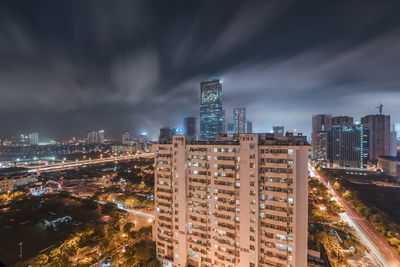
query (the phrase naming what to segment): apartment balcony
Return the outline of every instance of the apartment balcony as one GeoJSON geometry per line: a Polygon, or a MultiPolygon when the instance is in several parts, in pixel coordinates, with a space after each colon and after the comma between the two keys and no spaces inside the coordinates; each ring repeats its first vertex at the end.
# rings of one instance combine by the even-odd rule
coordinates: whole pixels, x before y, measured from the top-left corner
{"type": "Polygon", "coordinates": [[[239,153],[235,152],[213,152],[213,154],[212,152],[213,156],[219,156],[230,157],[234,157],[239,153]]]}
{"type": "Polygon", "coordinates": [[[288,154],[284,153],[264,153],[266,154],[262,154],[261,153],[260,158],[271,158],[284,159],[288,159],[288,154]]]}
{"type": "Polygon", "coordinates": [[[171,175],[173,173],[171,171],[163,170],[155,170],[155,173],[156,175],[159,174],[167,175],[171,175]]]}
{"type": "Polygon", "coordinates": [[[218,182],[213,184],[216,184],[220,182],[232,183],[234,186],[236,182],[236,178],[235,177],[223,176],[218,176],[214,178],[215,180],[213,181],[218,182]]]}
{"type": "Polygon", "coordinates": [[[239,238],[235,239],[229,236],[225,235],[219,235],[217,234],[212,237],[214,241],[218,243],[218,245],[227,247],[231,249],[235,249],[235,242],[239,240],[239,238]],[[230,242],[233,242],[233,245],[230,244],[230,242]]]}
{"type": "MultiPolygon", "coordinates": [[[[283,192],[272,191],[268,190],[265,189],[261,192],[267,195],[273,196],[279,199],[283,198],[287,200],[288,194],[289,193],[283,192]]],[[[285,189],[287,188],[283,188],[281,189],[285,189]]]]}
{"type": "MultiPolygon", "coordinates": [[[[284,208],[287,208],[288,207],[288,203],[284,202],[277,201],[271,200],[262,200],[264,201],[259,201],[262,202],[264,204],[266,205],[264,206],[271,205],[276,206],[284,208]]],[[[270,210],[266,209],[264,209],[264,213],[265,212],[269,213],[270,210]]]]}
{"type": "Polygon", "coordinates": [[[230,224],[236,224],[235,217],[232,213],[229,213],[225,214],[221,212],[217,212],[219,213],[214,213],[214,217],[213,220],[216,221],[223,223],[230,224]],[[223,215],[226,215],[228,217],[232,217],[230,218],[224,218],[223,215]],[[230,219],[232,218],[232,220],[230,219]]]}
{"type": "Polygon", "coordinates": [[[221,190],[237,191],[240,190],[236,188],[236,182],[232,180],[230,181],[225,179],[225,181],[221,179],[216,180],[218,181],[214,181],[214,186],[215,190],[217,188],[221,190]]]}
{"type": "Polygon", "coordinates": [[[225,165],[236,165],[237,162],[236,159],[228,160],[224,159],[214,160],[213,158],[213,162],[214,164],[225,165]]]}
{"type": "Polygon", "coordinates": [[[189,173],[189,177],[199,179],[207,179],[207,174],[197,174],[189,173]]]}
{"type": "Polygon", "coordinates": [[[261,171],[262,175],[265,176],[269,176],[277,178],[286,178],[293,177],[293,174],[278,172],[271,172],[261,171]]]}
{"type": "Polygon", "coordinates": [[[171,161],[171,155],[170,157],[166,157],[166,156],[160,154],[156,154],[156,160],[166,161],[168,161],[166,162],[171,161]]]}
{"type": "MultiPolygon", "coordinates": [[[[163,180],[164,183],[162,184],[158,183],[157,185],[156,183],[156,187],[161,189],[168,190],[172,190],[172,186],[171,185],[167,185],[163,180]]],[[[169,179],[164,179],[167,180],[169,179]]]]}
{"type": "Polygon", "coordinates": [[[207,180],[205,179],[200,179],[204,181],[196,180],[195,180],[191,178],[188,179],[192,179],[193,180],[189,180],[189,184],[193,186],[206,187],[207,185],[207,180]]]}
{"type": "Polygon", "coordinates": [[[192,163],[192,164],[194,163],[205,164],[209,161],[207,159],[203,159],[197,158],[198,159],[193,159],[189,157],[188,157],[187,161],[192,163]]]}
{"type": "MultiPolygon", "coordinates": [[[[159,168],[163,167],[167,168],[171,168],[172,164],[172,162],[168,161],[163,161],[163,163],[157,163],[157,162],[155,163],[156,167],[161,167],[159,168]]],[[[157,161],[159,160],[158,158],[157,161]]]]}
{"type": "Polygon", "coordinates": [[[288,183],[276,182],[271,182],[266,179],[268,178],[264,178],[264,182],[262,184],[265,186],[275,187],[286,188],[291,188],[294,186],[290,185],[289,187],[288,183]]]}
{"type": "Polygon", "coordinates": [[[288,223],[285,221],[281,221],[273,219],[265,218],[261,218],[263,219],[259,219],[261,220],[265,223],[273,224],[277,226],[280,226],[287,227],[288,223]]]}
{"type": "Polygon", "coordinates": [[[196,170],[200,172],[202,171],[206,171],[210,168],[207,168],[207,166],[195,166],[191,165],[193,166],[188,166],[188,170],[191,171],[196,171],[196,170]]]}
{"type": "Polygon", "coordinates": [[[286,163],[272,163],[266,162],[262,164],[259,164],[263,167],[268,168],[284,168],[282,169],[288,168],[288,164],[286,163]]]}
{"type": "Polygon", "coordinates": [[[157,196],[172,197],[172,192],[168,192],[160,191],[156,190],[155,194],[157,199],[157,196]]]}

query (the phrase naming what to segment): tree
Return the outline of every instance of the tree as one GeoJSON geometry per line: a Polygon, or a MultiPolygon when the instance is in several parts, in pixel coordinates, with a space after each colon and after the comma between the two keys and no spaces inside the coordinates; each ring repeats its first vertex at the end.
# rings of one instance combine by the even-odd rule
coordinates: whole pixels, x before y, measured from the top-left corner
{"type": "Polygon", "coordinates": [[[143,206],[147,208],[154,208],[154,201],[148,200],[144,200],[143,202],[143,206]]]}
{"type": "Polygon", "coordinates": [[[8,194],[0,194],[0,203],[3,203],[8,201],[9,199],[10,198],[6,195],[8,194]]]}
{"type": "Polygon", "coordinates": [[[45,254],[41,254],[36,257],[32,266],[35,267],[43,266],[47,264],[49,260],[49,257],[45,254]]]}
{"type": "Polygon", "coordinates": [[[128,234],[130,233],[131,229],[135,227],[135,224],[132,222],[128,222],[124,225],[123,230],[124,232],[128,234]]]}
{"type": "Polygon", "coordinates": [[[109,214],[114,212],[117,211],[117,207],[116,204],[108,202],[109,203],[104,204],[102,207],[102,212],[105,214],[109,214]]]}
{"type": "Polygon", "coordinates": [[[135,207],[133,208],[141,207],[142,205],[139,200],[135,197],[131,196],[132,197],[128,197],[125,201],[125,205],[129,207],[135,207]]]}
{"type": "Polygon", "coordinates": [[[155,260],[155,251],[154,242],[147,240],[143,239],[133,245],[132,246],[127,252],[127,258],[131,258],[134,264],[139,265],[146,266],[150,266],[149,263],[155,260]]]}
{"type": "Polygon", "coordinates": [[[10,196],[11,199],[22,198],[26,195],[26,192],[22,191],[15,191],[11,193],[10,196]]]}

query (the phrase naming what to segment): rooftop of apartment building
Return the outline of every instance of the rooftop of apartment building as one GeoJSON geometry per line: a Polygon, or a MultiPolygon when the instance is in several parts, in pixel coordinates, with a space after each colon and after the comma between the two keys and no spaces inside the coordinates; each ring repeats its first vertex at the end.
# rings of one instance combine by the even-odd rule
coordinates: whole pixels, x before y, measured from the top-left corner
{"type": "MultiPolygon", "coordinates": [[[[285,136],[278,137],[271,134],[258,134],[258,141],[259,145],[275,145],[280,146],[278,145],[291,146],[307,146],[311,145],[307,141],[307,136],[301,134],[295,135],[293,133],[287,132],[285,136]]],[[[240,145],[240,136],[255,135],[253,134],[234,134],[233,136],[229,136],[225,134],[221,134],[218,140],[208,141],[186,141],[186,145],[240,145]]],[[[157,143],[159,144],[172,144],[172,140],[167,141],[163,141],[157,143]]]]}

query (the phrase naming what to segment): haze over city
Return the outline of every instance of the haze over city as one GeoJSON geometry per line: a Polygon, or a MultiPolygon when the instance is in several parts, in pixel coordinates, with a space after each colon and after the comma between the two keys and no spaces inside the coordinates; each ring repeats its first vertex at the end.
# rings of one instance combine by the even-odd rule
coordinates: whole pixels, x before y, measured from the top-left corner
{"type": "Polygon", "coordinates": [[[393,122],[400,121],[400,53],[400,22],[398,18],[400,6],[398,1],[345,1],[336,2],[270,1],[86,1],[78,3],[69,1],[0,1],[0,129],[4,134],[15,135],[38,130],[42,136],[57,139],[81,136],[94,129],[104,129],[108,137],[119,138],[122,132],[129,131],[138,135],[145,131],[153,138],[157,137],[159,128],[168,125],[181,128],[185,116],[199,116],[200,81],[222,79],[223,104],[229,121],[234,107],[246,106],[248,119],[253,121],[253,132],[269,132],[273,125],[285,125],[285,129],[311,134],[311,114],[327,113],[352,115],[357,120],[364,115],[377,113],[376,106],[384,103],[384,113],[390,114],[393,122]]]}

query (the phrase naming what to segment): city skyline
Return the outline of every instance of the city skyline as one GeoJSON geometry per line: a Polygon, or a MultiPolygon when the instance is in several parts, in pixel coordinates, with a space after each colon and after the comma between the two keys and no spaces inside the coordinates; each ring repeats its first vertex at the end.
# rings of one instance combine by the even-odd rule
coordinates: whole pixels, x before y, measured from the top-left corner
{"type": "Polygon", "coordinates": [[[156,134],[162,125],[175,125],[180,128],[184,117],[191,116],[199,117],[199,82],[221,78],[223,82],[224,107],[227,115],[234,107],[245,106],[253,125],[253,132],[267,132],[275,125],[283,125],[291,132],[294,128],[310,137],[310,117],[314,114],[333,113],[339,115],[350,114],[357,118],[378,112],[374,109],[382,102],[385,114],[390,114],[393,122],[400,122],[398,63],[397,51],[400,45],[398,34],[400,24],[396,15],[400,8],[397,1],[360,5],[355,2],[329,4],[289,2],[285,3],[263,2],[240,3],[236,2],[199,3],[87,2],[79,6],[66,2],[56,5],[47,0],[40,6],[28,2],[0,3],[1,38],[0,59],[4,65],[0,72],[0,117],[2,133],[15,136],[22,133],[39,132],[41,136],[57,139],[81,135],[94,129],[104,129],[110,137],[116,138],[126,131],[138,135],[143,132],[156,134]],[[156,108],[161,102],[164,109],[156,108]]]}
{"type": "Polygon", "coordinates": [[[0,266],[70,266],[223,267],[400,266],[400,178],[400,1],[295,1],[252,0],[182,1],[104,0],[66,1],[36,0],[0,1],[0,231],[0,266]]]}

